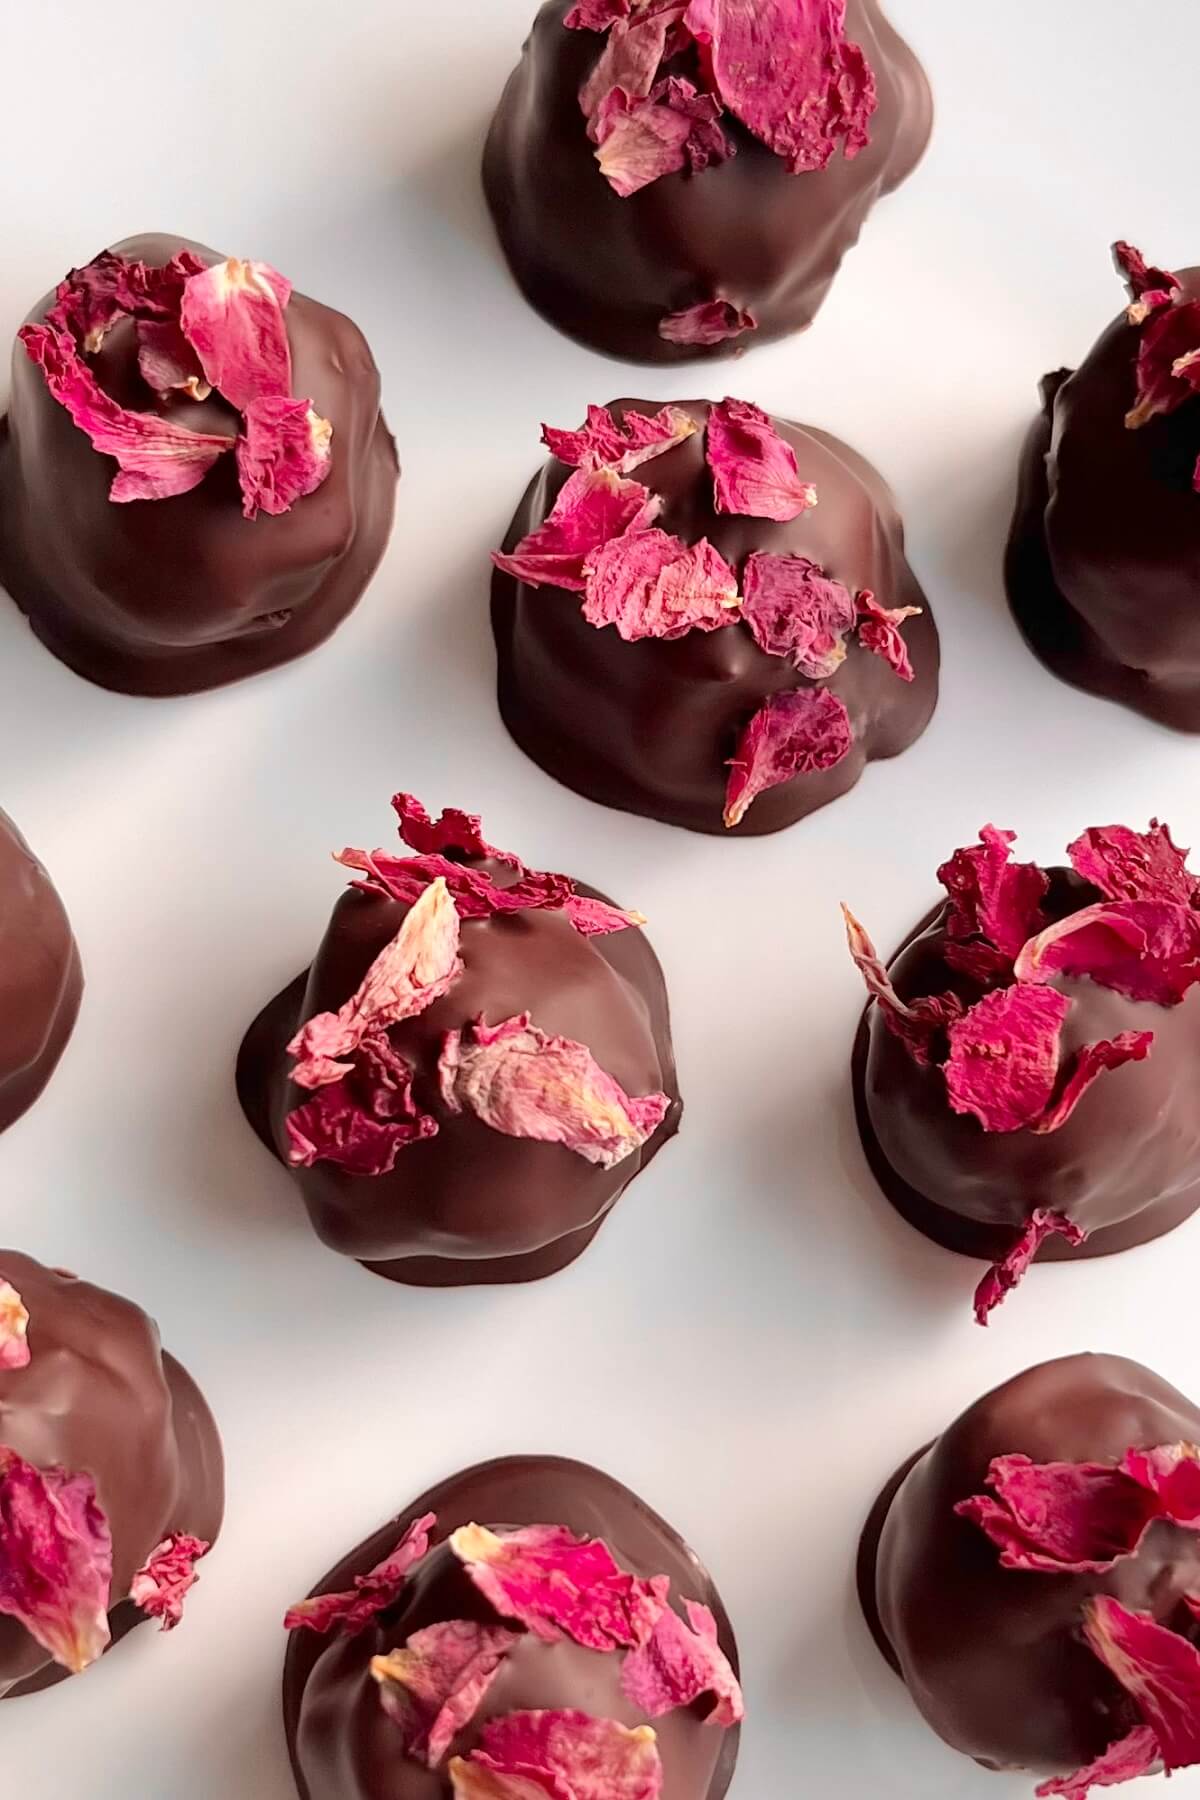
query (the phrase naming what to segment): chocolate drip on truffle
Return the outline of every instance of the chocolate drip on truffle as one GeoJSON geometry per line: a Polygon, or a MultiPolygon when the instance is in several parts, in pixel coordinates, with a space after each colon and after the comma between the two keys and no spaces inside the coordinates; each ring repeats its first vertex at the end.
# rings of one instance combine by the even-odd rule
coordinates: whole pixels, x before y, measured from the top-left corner
{"type": "Polygon", "coordinates": [[[63,1052],[77,1017],[83,982],[79,955],[63,905],[49,877],[11,821],[0,813],[0,1131],[13,1123],[40,1095],[63,1052]]]}

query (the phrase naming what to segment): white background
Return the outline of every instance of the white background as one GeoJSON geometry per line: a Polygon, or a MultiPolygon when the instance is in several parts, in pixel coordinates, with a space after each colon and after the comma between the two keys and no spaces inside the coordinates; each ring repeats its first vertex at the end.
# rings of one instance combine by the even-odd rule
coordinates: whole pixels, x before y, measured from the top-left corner
{"type": "MultiPolygon", "coordinates": [[[[293,1800],[277,1701],[284,1608],[342,1553],[431,1481],[488,1455],[541,1448],[593,1460],[636,1488],[689,1536],[714,1570],[740,1637],[749,1711],[733,1800],[1016,1800],[1033,1782],[981,1772],[929,1734],[869,1641],[852,1598],[852,1558],[863,1513],[898,1462],[992,1383],[1043,1357],[1094,1347],[1132,1355],[1197,1394],[1196,1273],[1200,1223],[1118,1260],[1036,1270],[986,1334],[970,1318],[976,1267],[929,1244],[891,1213],[867,1177],[851,1117],[846,1063],[863,992],[842,945],[840,898],[890,947],[932,901],[936,864],[987,820],[1019,829],[1024,853],[1049,861],[1087,824],[1166,817],[1183,843],[1200,842],[1199,745],[1056,683],[1026,652],[1004,607],[999,569],[1020,443],[1043,371],[1081,356],[1122,302],[1107,245],[1125,235],[1167,267],[1195,261],[1197,0],[893,1],[892,12],[931,72],[939,115],[927,162],[870,223],[811,333],[701,373],[626,369],[570,344],[524,306],[497,255],[476,179],[484,126],[528,24],[534,0],[106,0],[0,4],[1,338],[68,267],[133,232],[167,230],[278,265],[300,288],[354,315],[373,343],[404,468],[394,540],[374,587],[329,645],[288,669],[194,699],[142,702],[92,688],[53,660],[0,600],[0,799],[47,862],[72,914],[89,982],[76,1036],[43,1101],[0,1140],[0,1238],[134,1296],[213,1403],[228,1453],[228,1522],[177,1634],[141,1631],[82,1679],[0,1711],[3,1790],[36,1800],[293,1800]],[[487,561],[538,458],[538,422],[575,425],[589,400],[683,397],[708,385],[838,432],[879,464],[896,488],[944,644],[944,700],[923,741],[824,812],[771,840],[714,841],[598,809],[555,785],[510,744],[494,709],[487,561]],[[593,882],[645,912],[670,983],[687,1116],[681,1137],[632,1188],[581,1263],[538,1287],[420,1293],[382,1282],[321,1248],[286,1177],[253,1140],[233,1098],[233,1055],[253,1012],[309,959],[341,883],[330,849],[390,840],[392,791],[480,810],[493,840],[593,882]]],[[[1171,1800],[1200,1795],[1200,1770],[1173,1782],[1171,1800]]]]}

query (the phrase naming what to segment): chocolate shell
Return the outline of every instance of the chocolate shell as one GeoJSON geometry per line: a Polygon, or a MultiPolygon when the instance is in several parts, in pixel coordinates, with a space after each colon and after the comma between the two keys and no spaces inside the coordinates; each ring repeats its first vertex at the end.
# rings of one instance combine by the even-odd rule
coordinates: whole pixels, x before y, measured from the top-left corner
{"type": "MultiPolygon", "coordinates": [[[[721,1647],[736,1669],[737,1655],[732,1629],[711,1578],[680,1536],[629,1490],[592,1467],[555,1457],[514,1457],[483,1464],[434,1487],[347,1556],[317,1584],[314,1593],[342,1590],[389,1554],[408,1525],[430,1511],[438,1515],[433,1550],[409,1577],[400,1601],[361,1634],[320,1637],[309,1630],[293,1632],[288,1646],[283,1689],[285,1728],[300,1800],[445,1800],[452,1789],[443,1769],[434,1772],[399,1752],[397,1726],[386,1716],[367,1670],[372,1657],[402,1645],[413,1632],[452,1618],[497,1623],[499,1619],[444,1543],[451,1533],[470,1522],[505,1528],[544,1523],[563,1524],[578,1535],[604,1538],[621,1567],[643,1578],[669,1574],[676,1598],[697,1599],[715,1614],[721,1647]]],[[[648,1721],[619,1691],[620,1655],[587,1650],[568,1640],[548,1644],[529,1634],[518,1644],[489,1690],[478,1716],[455,1738],[452,1754],[468,1755],[488,1719],[514,1711],[573,1708],[635,1727],[648,1721]]],[[[710,1700],[653,1720],[664,1772],[661,1800],[722,1800],[732,1780],[740,1733],[704,1723],[710,1700]]]]}
{"type": "Polygon", "coordinates": [[[589,346],[616,357],[645,363],[679,363],[729,354],[809,327],[876,199],[900,186],[920,161],[932,129],[932,102],[925,72],[872,0],[849,0],[846,32],[865,51],[879,90],[868,146],[848,160],[839,149],[825,170],[796,174],[727,112],[720,121],[737,148],[733,158],[700,173],[667,174],[626,199],[617,195],[599,169],[578,94],[605,49],[601,34],[563,26],[573,0],[548,0],[536,17],[520,62],[506,86],[488,138],[483,167],[485,191],[504,253],[527,300],[553,324],[589,346]],[[711,347],[669,342],[658,331],[665,317],[715,298],[752,313],[758,328],[711,347]]]}
{"type": "Polygon", "coordinates": [[[0,812],[0,1131],[13,1123],[40,1095],[64,1050],[77,1018],[83,983],[79,954],[63,905],[46,872],[12,822],[0,812]]]}
{"type": "MultiPolygon", "coordinates": [[[[382,556],[390,533],[397,476],[396,450],[379,410],[379,375],[364,337],[349,318],[297,293],[285,311],[297,395],[309,395],[333,428],[331,471],[321,487],[280,515],[244,519],[233,456],[222,456],[198,487],[174,498],[115,503],[108,498],[116,463],[96,450],[50,391],[20,342],[14,347],[11,409],[0,425],[0,579],[47,647],[78,674],[116,691],[151,696],[177,695],[210,688],[283,664],[321,644],[358,602],[382,556]]],[[[127,319],[110,331],[91,365],[102,387],[123,405],[198,431],[236,436],[239,416],[217,396],[199,403],[185,396],[159,405],[139,374],[133,326],[127,319]]],[[[114,246],[119,254],[158,267],[186,246],[211,266],[223,259],[211,249],[174,236],[148,234],[114,246]]],[[[51,293],[28,316],[40,322],[55,300],[51,293]]]]}
{"type": "MultiPolygon", "coordinates": [[[[722,835],[729,764],[745,726],[769,696],[812,685],[788,660],[765,653],[742,622],[676,639],[625,642],[613,628],[597,629],[583,617],[580,595],[550,585],[532,589],[498,568],[493,575],[492,618],[499,659],[498,698],[504,722],[519,746],[550,775],[593,801],[696,831],[722,835]]],[[[692,544],[705,536],[736,570],[752,551],[808,556],[852,591],[869,588],[889,608],[916,606],[923,610],[904,625],[916,679],[904,683],[885,662],[854,640],[828,686],[848,710],[855,743],[834,768],[794,778],[759,795],[734,833],[760,836],[789,826],[854,787],[869,762],[898,755],[920,737],[936,706],[940,652],[937,630],[923,594],[905,558],[903,527],[892,495],[876,471],[844,443],[823,432],[774,418],[771,423],[796,453],[801,478],[817,485],[819,504],[787,524],[716,512],[702,431],[637,467],[636,478],[665,500],[656,525],[692,544]]],[[[571,471],[552,459],[531,482],[505,539],[506,552],[546,518],[571,471]]],[[[610,406],[614,415],[656,412],[654,402],[621,399],[610,406]]],[[[692,400],[677,404],[703,425],[713,403],[692,400]]]]}
{"type": "MultiPolygon", "coordinates": [[[[211,1544],[219,1534],[224,1508],[223,1459],[217,1429],[202,1395],[187,1372],[161,1347],[157,1326],[136,1304],[62,1271],[49,1269],[15,1251],[1,1250],[0,1271],[20,1295],[29,1316],[30,1361],[25,1368],[0,1372],[0,1444],[44,1470],[55,1466],[91,1476],[113,1538],[113,1568],[109,1620],[113,1644],[147,1617],[128,1597],[133,1576],[168,1535],[186,1534],[211,1544]]],[[[16,1618],[0,1615],[0,1699],[41,1691],[68,1676],[16,1618]]]]}
{"type": "Polygon", "coordinates": [[[975,1523],[954,1514],[956,1503],[985,1492],[992,1459],[1023,1454],[1036,1463],[1118,1463],[1131,1448],[1200,1441],[1200,1411],[1166,1382],[1136,1363],[1109,1356],[1079,1355],[1042,1364],[1010,1380],[969,1408],[934,1444],[916,1457],[881,1496],[864,1535],[859,1568],[860,1599],[876,1639],[931,1727],[951,1746],[992,1769],[1026,1769],[1038,1775],[1065,1776],[1084,1767],[1138,1723],[1132,1704],[1081,1635],[1084,1602],[1094,1595],[1111,1594],[1125,1607],[1194,1638],[1183,1596],[1200,1592],[1200,1537],[1164,1520],[1155,1521],[1137,1552],[1103,1574],[1022,1572],[1001,1566],[998,1549],[975,1523]]]}
{"type": "MultiPolygon", "coordinates": [[[[1007,587],[1013,613],[1032,650],[1052,672],[1078,688],[1109,698],[1179,730],[1200,731],[1200,498],[1192,484],[1200,448],[1200,404],[1194,401],[1133,431],[1124,422],[1135,401],[1140,331],[1122,314],[1104,333],[1079,369],[1047,375],[1042,385],[1042,409],[1025,445],[1017,506],[1007,554],[1007,587]]],[[[1200,300],[1200,268],[1180,274],[1186,300],[1200,300]]]]}

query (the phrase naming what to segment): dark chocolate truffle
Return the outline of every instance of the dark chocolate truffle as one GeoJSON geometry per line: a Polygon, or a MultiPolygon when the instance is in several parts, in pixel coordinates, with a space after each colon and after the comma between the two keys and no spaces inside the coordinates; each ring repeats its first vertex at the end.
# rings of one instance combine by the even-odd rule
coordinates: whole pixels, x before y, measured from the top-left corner
{"type": "Polygon", "coordinates": [[[864,1534],[859,1567],[861,1601],[881,1649],[903,1678],[924,1718],[947,1743],[992,1769],[1022,1769],[1053,1778],[1037,1791],[1081,1800],[1091,1790],[1162,1766],[1200,1760],[1200,1548],[1197,1468],[1200,1410],[1148,1369],[1114,1356],[1081,1355],[1045,1363],[1007,1382],[972,1406],[885,1489],[864,1534]],[[1189,1725],[1160,1712],[1162,1666],[1172,1666],[1179,1683],[1173,1706],[1189,1725]],[[1140,1697],[1127,1684],[1158,1656],[1140,1697]]]}
{"type": "MultiPolygon", "coordinates": [[[[661,1793],[661,1800],[722,1800],[733,1777],[741,1712],[733,1632],[710,1577],[677,1533],[626,1488],[592,1468],[554,1457],[520,1457],[483,1464],[431,1489],[336,1566],[314,1589],[316,1597],[348,1588],[355,1615],[317,1599],[293,1610],[291,1634],[284,1677],[285,1726],[301,1800],[435,1800],[525,1794],[525,1787],[473,1785],[482,1770],[473,1752],[493,1753],[528,1729],[528,1714],[555,1714],[574,1715],[563,1736],[591,1727],[639,1769],[639,1778],[579,1790],[620,1800],[661,1793]],[[456,1621],[467,1650],[487,1648],[480,1683],[463,1705],[429,1661],[456,1621]],[[669,1692],[647,1670],[664,1633],[694,1660],[697,1674],[669,1692]],[[555,1567],[558,1596],[539,1577],[555,1567]],[[529,1555],[524,1568],[504,1568],[514,1554],[529,1555]],[[396,1573],[390,1581],[380,1578],[384,1558],[396,1573]],[[527,1531],[551,1523],[559,1531],[527,1531]]],[[[538,1794],[573,1793],[561,1765],[542,1765],[538,1794]]]]}
{"type": "Polygon", "coordinates": [[[925,73],[872,0],[689,0],[550,0],[539,13],[493,122],[484,157],[484,186],[504,251],[524,295],[553,323],[597,350],[639,362],[680,362],[722,355],[808,327],[877,198],[899,186],[916,167],[931,134],[932,105],[925,73]]]}
{"type": "Polygon", "coordinates": [[[584,1250],[623,1191],[677,1129],[680,1115],[664,977],[639,921],[564,877],[535,872],[484,842],[477,818],[451,811],[435,822],[407,795],[394,801],[412,856],[344,851],[341,860],[367,876],[339,899],[314,964],[271,1003],[250,1029],[238,1060],[238,1086],[244,1109],[263,1142],[291,1167],[315,1230],[326,1244],[394,1280],[435,1286],[531,1280],[561,1270],[584,1250]]]}
{"type": "Polygon", "coordinates": [[[879,475],[849,447],[821,431],[773,419],[743,401],[690,402],[656,411],[649,402],[624,400],[591,411],[581,432],[546,431],[556,455],[528,487],[497,560],[491,613],[499,655],[499,708],[514,739],[546,772],[594,801],[698,831],[759,836],[788,826],[854,787],[868,762],[898,755],[922,733],[936,705],[940,651],[936,626],[903,551],[903,528],[892,497],[879,475]]]}
{"type": "Polygon", "coordinates": [[[0,1698],[39,1691],[80,1670],[147,1617],[169,1629],[178,1622],[185,1595],[195,1578],[194,1565],[216,1539],[223,1515],[223,1462],[217,1429],[202,1396],[187,1372],[162,1349],[156,1325],[138,1306],[64,1271],[48,1269],[16,1251],[0,1250],[0,1698]]]}
{"type": "Polygon", "coordinates": [[[1110,1255],[1172,1231],[1200,1205],[1200,1125],[1193,1100],[1200,1067],[1200,919],[1195,882],[1164,826],[1142,835],[1117,826],[1090,830],[1070,846],[1071,870],[1011,862],[1011,834],[985,827],[982,845],[957,852],[938,874],[951,897],[912,935],[885,971],[858,922],[850,920],[851,947],[873,997],[854,1057],[855,1104],[867,1158],[887,1197],[910,1223],[947,1249],[996,1261],[976,1296],[981,1323],[1034,1259],[1110,1255]]]}
{"type": "Polygon", "coordinates": [[[391,527],[397,475],[395,448],[379,411],[379,378],[369,347],[350,319],[298,293],[266,264],[223,263],[218,253],[173,236],[130,238],[73,275],[35,308],[14,350],[11,410],[0,426],[0,578],[45,644],[77,673],[119,692],[162,696],[210,688],[284,663],[321,643],[358,602],[383,553],[391,527]]]}
{"type": "Polygon", "coordinates": [[[1054,673],[1076,686],[1117,701],[1179,730],[1200,731],[1200,495],[1196,492],[1200,437],[1200,402],[1195,395],[1197,375],[1175,376],[1172,367],[1200,347],[1200,268],[1179,275],[1144,270],[1156,285],[1144,287],[1140,258],[1121,245],[1117,255],[1133,296],[1129,310],[1109,327],[1077,371],[1061,370],[1043,380],[1041,412],[1025,445],[1016,511],[1007,557],[1007,585],[1014,616],[1033,650],[1054,673]]]}
{"type": "Polygon", "coordinates": [[[62,1054],[75,1023],[83,986],[80,958],[63,905],[46,872],[11,821],[0,812],[0,1131],[13,1123],[40,1095],[62,1054]]]}

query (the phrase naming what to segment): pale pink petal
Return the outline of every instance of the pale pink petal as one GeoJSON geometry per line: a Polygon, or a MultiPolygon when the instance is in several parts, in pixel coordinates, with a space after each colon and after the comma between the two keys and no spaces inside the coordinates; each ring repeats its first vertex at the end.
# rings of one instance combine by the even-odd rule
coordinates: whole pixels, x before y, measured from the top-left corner
{"type": "Polygon", "coordinates": [[[534,1711],[512,1713],[489,1723],[483,1730],[478,1760],[497,1772],[545,1772],[560,1779],[571,1800],[657,1800],[662,1791],[663,1774],[654,1730],[646,1725],[630,1730],[615,1721],[575,1711],[534,1711]]]}
{"type": "Polygon", "coordinates": [[[579,1538],[562,1526],[537,1525],[499,1534],[474,1524],[456,1530],[449,1540],[452,1551],[463,1564],[476,1587],[502,1617],[517,1621],[546,1642],[560,1641],[565,1635],[589,1649],[605,1653],[619,1647],[631,1648],[649,1637],[670,1588],[667,1577],[646,1582],[621,1570],[603,1540],[579,1538]]]}
{"type": "Polygon", "coordinates": [[[448,1768],[455,1800],[575,1800],[574,1791],[557,1775],[547,1770],[534,1770],[526,1766],[518,1770],[499,1768],[492,1760],[476,1753],[469,1762],[459,1757],[452,1759],[448,1768]]]}
{"type": "Polygon", "coordinates": [[[682,346],[713,347],[757,329],[757,319],[749,309],[740,308],[730,301],[717,298],[696,303],[690,307],[665,315],[659,322],[658,333],[664,340],[682,346]]]}
{"type": "Polygon", "coordinates": [[[0,1445],[0,1613],[15,1618],[60,1666],[79,1674],[100,1656],[110,1641],[108,1614],[112,1575],[112,1542],[108,1523],[97,1501],[93,1477],[56,1468],[41,1470],[0,1445]]]}
{"type": "Polygon", "coordinates": [[[639,10],[638,16],[614,21],[600,59],[580,91],[580,106],[589,121],[589,134],[594,137],[596,121],[608,97],[615,89],[623,91],[631,101],[648,97],[655,84],[671,27],[682,18],[686,0],[679,0],[679,4],[660,4],[639,10]]]}
{"type": "Polygon", "coordinates": [[[208,382],[233,406],[244,413],[252,401],[290,396],[292,372],[291,353],[283,314],[291,289],[269,265],[232,258],[191,277],[184,286],[180,312],[180,329],[197,354],[208,382]]]}
{"type": "Polygon", "coordinates": [[[370,1626],[378,1614],[392,1605],[399,1597],[410,1572],[428,1553],[431,1531],[436,1525],[436,1514],[426,1514],[409,1525],[393,1551],[369,1572],[355,1577],[351,1591],[318,1595],[296,1604],[285,1614],[284,1629],[307,1629],[324,1634],[336,1628],[351,1636],[370,1626]]]}
{"type": "Polygon", "coordinates": [[[400,1741],[404,1754],[422,1760],[433,1770],[442,1762],[454,1738],[474,1717],[510,1650],[520,1641],[520,1635],[501,1627],[466,1621],[452,1621],[431,1626],[410,1636],[403,1647],[372,1658],[369,1671],[379,1686],[381,1704],[402,1734],[400,1741]]]}
{"type": "Polygon", "coordinates": [[[932,1062],[934,1046],[952,1021],[963,1014],[964,1005],[957,995],[949,993],[936,997],[921,997],[905,1003],[896,992],[886,968],[865,929],[844,904],[842,908],[851,956],[863,977],[870,998],[878,1004],[888,1030],[903,1042],[917,1065],[925,1068],[932,1062]]]}
{"type": "Polygon", "coordinates": [[[207,1553],[211,1546],[208,1542],[186,1534],[172,1534],[162,1541],[132,1579],[129,1598],[149,1617],[160,1619],[162,1631],[170,1631],[181,1622],[186,1595],[198,1579],[194,1564],[207,1553]]]}
{"type": "Polygon", "coordinates": [[[27,1338],[29,1315],[19,1293],[4,1276],[0,1273],[0,1372],[22,1370],[30,1364],[31,1354],[27,1338]]]}
{"type": "Polygon", "coordinates": [[[741,1690],[733,1669],[719,1646],[716,1622],[708,1608],[687,1601],[688,1625],[668,1606],[664,1607],[650,1637],[627,1656],[621,1674],[622,1693],[653,1720],[679,1707],[688,1706],[705,1695],[712,1695],[716,1703],[704,1722],[727,1729],[740,1721],[745,1713],[741,1690]]]}
{"type": "Polygon", "coordinates": [[[800,478],[795,452],[775,428],[767,413],[750,403],[728,398],[711,408],[707,425],[706,454],[713,478],[715,508],[718,513],[745,515],[787,523],[818,504],[815,485],[800,478]]]}
{"type": "Polygon", "coordinates": [[[733,758],[727,788],[724,822],[730,829],[742,821],[754,800],[767,790],[799,776],[821,772],[834,767],[850,753],[854,736],[845,704],[826,688],[802,688],[770,697],[746,727],[733,758]]]}
{"type": "Polygon", "coordinates": [[[688,117],[649,98],[632,102],[623,89],[615,88],[603,102],[595,118],[593,134],[598,145],[596,158],[602,174],[616,193],[625,199],[667,174],[683,169],[687,162],[686,146],[694,126],[688,117]]]}
{"type": "Polygon", "coordinates": [[[236,457],[245,518],[253,520],[260,510],[272,516],[284,514],[300,499],[316,491],[328,477],[332,464],[332,425],[316,413],[310,400],[271,396],[252,399],[243,410],[243,431],[237,442],[236,457]]]}

